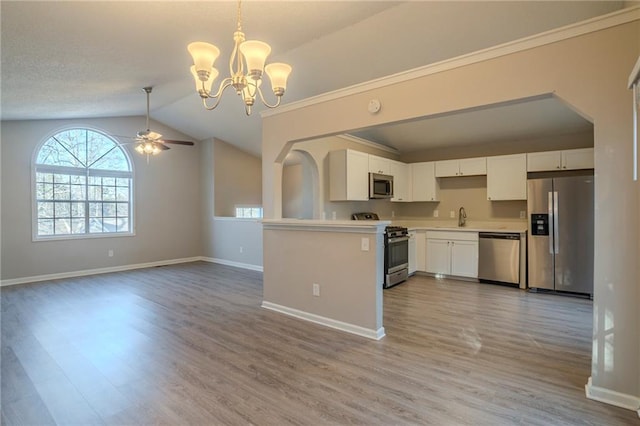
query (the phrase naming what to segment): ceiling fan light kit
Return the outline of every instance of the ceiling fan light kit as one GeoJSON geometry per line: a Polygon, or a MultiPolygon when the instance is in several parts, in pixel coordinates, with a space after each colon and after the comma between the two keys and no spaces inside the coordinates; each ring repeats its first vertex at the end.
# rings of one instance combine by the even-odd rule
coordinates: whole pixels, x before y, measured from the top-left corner
{"type": "Polygon", "coordinates": [[[150,130],[149,122],[150,112],[150,94],[152,91],[152,87],[143,87],[147,98],[146,121],[146,130],[137,132],[135,139],[135,151],[143,155],[147,155],[147,163],[150,155],[156,155],[163,151],[171,149],[164,144],[175,144],[192,146],[195,144],[190,141],[184,141],[163,139],[161,134],[150,130]]]}
{"type": "Polygon", "coordinates": [[[219,105],[223,92],[229,87],[233,87],[237,95],[241,97],[245,106],[245,113],[249,115],[257,97],[259,97],[262,103],[269,108],[275,108],[280,105],[281,99],[286,90],[287,80],[292,70],[290,65],[283,63],[272,63],[265,66],[266,59],[271,52],[271,48],[267,43],[256,40],[246,40],[241,25],[241,1],[238,1],[237,20],[237,29],[234,33],[234,48],[229,61],[230,76],[222,80],[216,92],[212,92],[212,86],[219,73],[214,64],[221,51],[214,45],[204,42],[194,42],[189,44],[187,48],[193,59],[194,64],[191,68],[191,73],[194,78],[197,92],[202,99],[204,107],[208,110],[213,110],[219,105]],[[265,100],[261,88],[263,73],[267,74],[271,82],[272,90],[276,98],[276,104],[270,104],[265,100]],[[207,103],[207,99],[215,99],[215,103],[211,107],[207,103]]]}

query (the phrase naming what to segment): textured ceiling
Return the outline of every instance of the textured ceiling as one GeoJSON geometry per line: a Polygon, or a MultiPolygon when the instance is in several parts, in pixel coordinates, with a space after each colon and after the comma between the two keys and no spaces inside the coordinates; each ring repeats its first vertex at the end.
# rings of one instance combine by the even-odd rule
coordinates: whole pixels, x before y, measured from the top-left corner
{"type": "MultiPolygon", "coordinates": [[[[261,134],[260,108],[250,117],[245,117],[240,100],[227,92],[220,108],[212,112],[203,111],[188,70],[191,61],[185,47],[190,41],[201,40],[217,44],[222,50],[219,66],[223,72],[231,49],[237,4],[231,1],[163,2],[150,1],[140,2],[23,2],[1,1],[0,5],[2,82],[1,103],[2,120],[101,117],[143,115],[145,110],[143,87],[152,84],[151,117],[198,140],[215,137],[228,141],[249,152],[259,155],[261,134]]],[[[248,1],[243,3],[243,26],[248,38],[257,38],[269,42],[274,50],[271,60],[290,62],[294,68],[284,102],[290,102],[481,49],[614,11],[626,6],[624,2],[612,1],[495,2],[473,1],[469,2],[299,1],[248,1]]]]}

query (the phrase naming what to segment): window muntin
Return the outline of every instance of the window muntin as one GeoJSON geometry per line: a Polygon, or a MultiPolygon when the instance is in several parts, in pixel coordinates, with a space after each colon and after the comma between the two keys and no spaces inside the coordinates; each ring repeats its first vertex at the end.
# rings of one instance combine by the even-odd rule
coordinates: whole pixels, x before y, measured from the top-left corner
{"type": "Polygon", "coordinates": [[[89,236],[109,234],[132,234],[132,174],[129,160],[125,152],[119,144],[107,136],[97,131],[86,129],[70,129],[58,133],[47,140],[38,151],[35,161],[35,196],[34,233],[36,238],[47,238],[89,236]]]}

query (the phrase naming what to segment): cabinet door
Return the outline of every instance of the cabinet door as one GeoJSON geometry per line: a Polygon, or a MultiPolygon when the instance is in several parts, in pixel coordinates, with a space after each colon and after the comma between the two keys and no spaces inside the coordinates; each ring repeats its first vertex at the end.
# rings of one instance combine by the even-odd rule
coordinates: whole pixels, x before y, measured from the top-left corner
{"type": "Polygon", "coordinates": [[[460,176],[487,175],[486,166],[486,157],[482,157],[480,158],[476,158],[460,159],[459,164],[460,176]]]}
{"type": "Polygon", "coordinates": [[[390,173],[394,178],[394,197],[390,200],[402,202],[411,201],[409,164],[407,164],[395,161],[390,161],[390,173]]]}
{"type": "Polygon", "coordinates": [[[415,273],[417,269],[417,258],[416,235],[416,231],[409,231],[408,236],[409,236],[408,247],[408,273],[411,274],[415,273]]]}
{"type": "Polygon", "coordinates": [[[526,154],[516,154],[501,156],[487,157],[487,198],[492,201],[501,200],[526,200],[527,196],[527,158],[526,154]]]}
{"type": "Polygon", "coordinates": [[[426,272],[426,233],[423,231],[417,231],[416,234],[416,271],[426,272]]]}
{"type": "Polygon", "coordinates": [[[346,186],[347,200],[368,200],[369,191],[368,184],[369,186],[368,171],[368,154],[357,151],[347,150],[347,163],[346,168],[347,174],[346,186]]]}
{"type": "Polygon", "coordinates": [[[594,169],[594,152],[593,148],[586,148],[584,149],[580,149],[568,150],[562,151],[562,169],[570,170],[585,169],[594,169]]]}
{"type": "Polygon", "coordinates": [[[329,172],[330,200],[335,201],[358,200],[368,200],[368,154],[351,150],[338,150],[329,152],[329,172]]]}
{"type": "Polygon", "coordinates": [[[459,160],[444,160],[442,161],[435,161],[435,177],[444,177],[459,176],[459,160]]]}
{"type": "Polygon", "coordinates": [[[478,242],[470,241],[464,241],[456,240],[451,242],[451,275],[465,277],[477,278],[478,274],[478,242]]]}
{"type": "Polygon", "coordinates": [[[438,201],[439,185],[435,177],[435,166],[434,162],[425,162],[421,163],[415,163],[411,164],[411,175],[412,201],[438,201]]]}
{"type": "Polygon", "coordinates": [[[548,171],[559,170],[561,167],[561,151],[549,151],[547,152],[536,152],[527,154],[527,171],[531,172],[544,171],[548,171]]]}
{"type": "Polygon", "coordinates": [[[451,270],[450,242],[446,240],[434,239],[426,239],[426,272],[449,275],[451,270]]]}
{"type": "Polygon", "coordinates": [[[369,155],[368,166],[368,171],[372,173],[384,174],[388,175],[392,173],[390,173],[390,160],[380,157],[373,155],[369,155]]]}

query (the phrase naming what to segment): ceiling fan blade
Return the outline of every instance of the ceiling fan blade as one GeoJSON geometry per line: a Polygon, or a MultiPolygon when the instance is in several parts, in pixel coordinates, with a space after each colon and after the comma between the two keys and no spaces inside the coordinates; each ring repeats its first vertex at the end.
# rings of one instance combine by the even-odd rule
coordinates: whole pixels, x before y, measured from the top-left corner
{"type": "Polygon", "coordinates": [[[171,148],[167,146],[162,143],[156,143],[155,145],[162,150],[168,150],[171,148]]]}
{"type": "Polygon", "coordinates": [[[194,142],[189,141],[171,140],[169,140],[165,139],[161,141],[164,143],[173,144],[184,145],[193,146],[194,144],[194,142]]]}

